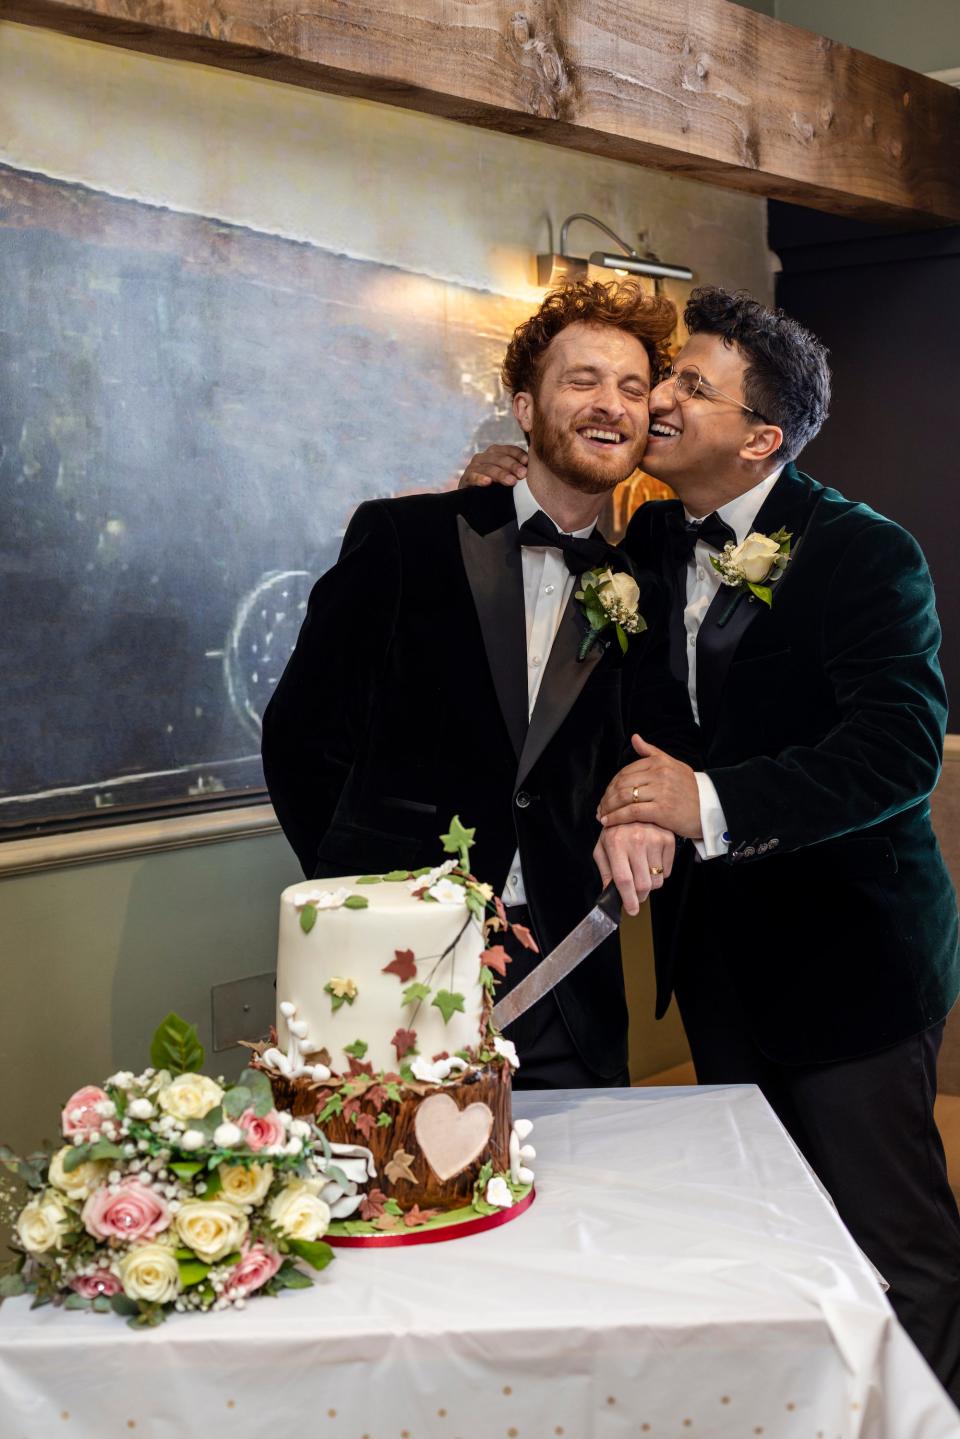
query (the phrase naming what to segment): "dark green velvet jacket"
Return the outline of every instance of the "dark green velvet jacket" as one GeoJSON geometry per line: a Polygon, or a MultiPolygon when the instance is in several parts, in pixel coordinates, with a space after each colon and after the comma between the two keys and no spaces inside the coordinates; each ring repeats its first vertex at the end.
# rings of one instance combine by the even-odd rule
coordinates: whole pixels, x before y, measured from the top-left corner
{"type": "MultiPolygon", "coordinates": [[[[930,574],[916,541],[898,525],[789,466],[770,492],[752,528],[768,534],[782,526],[793,535],[793,558],[774,588],[772,608],[743,598],[729,614],[732,591],[722,587],[704,619],[697,643],[697,685],[705,769],[716,786],[731,837],[726,858],[695,863],[691,845],[653,908],[660,1014],[669,1002],[674,965],[686,946],[703,946],[723,958],[744,1003],[756,1041],[771,1058],[786,1063],[826,1062],[869,1053],[919,1032],[945,1017],[960,988],[956,897],[931,827],[929,797],[939,774],[947,703],[937,657],[940,635],[930,574]]],[[[667,570],[663,522],[674,501],[646,504],[634,517],[624,543],[635,563],[667,570]]]]}

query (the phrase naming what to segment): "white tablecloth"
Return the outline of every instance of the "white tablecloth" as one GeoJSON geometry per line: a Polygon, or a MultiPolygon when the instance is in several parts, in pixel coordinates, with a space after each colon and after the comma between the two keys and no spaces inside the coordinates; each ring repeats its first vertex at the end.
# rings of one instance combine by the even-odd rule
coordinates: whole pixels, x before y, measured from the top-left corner
{"type": "Polygon", "coordinates": [[[381,1251],[341,1250],[313,1289],[251,1302],[245,1312],[173,1317],[158,1330],[137,1333],[113,1316],[30,1309],[23,1299],[0,1308],[1,1439],[103,1439],[140,1434],[159,1439],[308,1434],[316,1439],[653,1439],[952,1439],[960,1434],[958,1415],[898,1324],[869,1269],[756,1088],[745,1086],[710,1089],[554,1092],[515,1096],[515,1112],[534,1118],[538,1198],[527,1214],[494,1231],[447,1243],[381,1251]]]}

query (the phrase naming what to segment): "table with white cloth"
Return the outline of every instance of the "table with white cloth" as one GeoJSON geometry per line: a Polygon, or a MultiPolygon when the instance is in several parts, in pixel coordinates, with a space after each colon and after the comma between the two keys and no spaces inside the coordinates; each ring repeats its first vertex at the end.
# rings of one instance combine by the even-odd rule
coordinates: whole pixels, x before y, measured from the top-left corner
{"type": "Polygon", "coordinates": [[[28,1307],[27,1300],[10,1300],[0,1308],[0,1436],[4,1439],[117,1439],[310,1434],[311,1439],[664,1439],[943,1439],[960,1435],[958,1414],[893,1316],[879,1283],[766,1102],[753,1085],[709,1088],[534,1092],[514,1096],[515,1114],[535,1121],[537,1199],[528,1212],[493,1230],[448,1242],[378,1250],[341,1249],[312,1289],[251,1301],[245,1310],[174,1316],[156,1330],[134,1331],[118,1316],[28,1307]]]}

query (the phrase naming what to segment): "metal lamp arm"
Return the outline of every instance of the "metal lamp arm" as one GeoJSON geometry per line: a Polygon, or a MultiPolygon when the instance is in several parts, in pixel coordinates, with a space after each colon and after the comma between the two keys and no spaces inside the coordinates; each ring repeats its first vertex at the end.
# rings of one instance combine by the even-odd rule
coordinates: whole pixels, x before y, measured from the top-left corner
{"type": "Polygon", "coordinates": [[[627,256],[639,259],[637,252],[629,246],[606,225],[589,214],[579,212],[569,216],[562,224],[560,235],[560,255],[567,255],[566,245],[568,230],[571,224],[577,220],[589,222],[602,231],[618,245],[627,256]]]}

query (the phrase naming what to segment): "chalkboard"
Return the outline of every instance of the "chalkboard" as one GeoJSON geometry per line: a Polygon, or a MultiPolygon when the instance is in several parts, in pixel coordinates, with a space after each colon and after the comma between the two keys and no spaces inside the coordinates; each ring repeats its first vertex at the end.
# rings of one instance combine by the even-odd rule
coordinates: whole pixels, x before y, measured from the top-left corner
{"type": "Polygon", "coordinates": [[[0,166],[0,661],[5,684],[0,747],[0,834],[13,835],[252,795],[264,786],[258,758],[260,715],[296,638],[311,582],[334,561],[351,511],[364,499],[447,487],[476,447],[518,433],[496,376],[507,340],[530,306],[196,216],[185,216],[0,166]]]}

